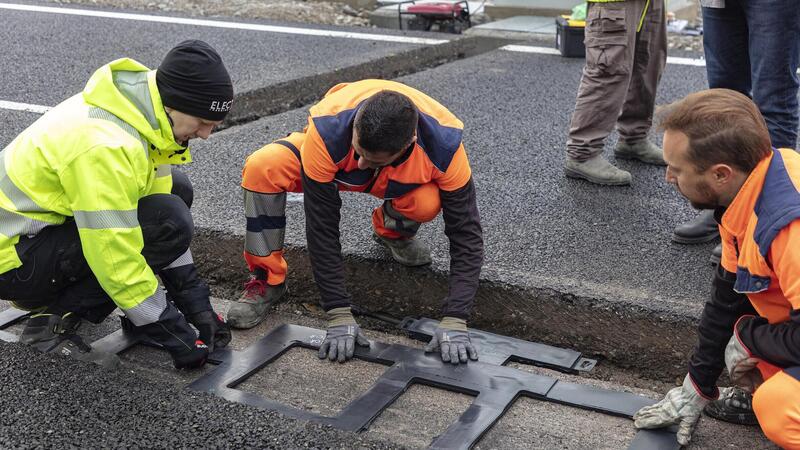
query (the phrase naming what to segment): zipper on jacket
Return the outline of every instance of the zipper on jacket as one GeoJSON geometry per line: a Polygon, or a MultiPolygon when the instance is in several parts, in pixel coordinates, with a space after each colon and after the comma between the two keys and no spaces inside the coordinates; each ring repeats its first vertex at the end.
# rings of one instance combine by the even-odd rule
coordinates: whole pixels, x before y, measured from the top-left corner
{"type": "Polygon", "coordinates": [[[366,193],[370,193],[380,174],[383,167],[376,168],[373,177],[371,181],[367,187],[364,192],[366,193]]]}

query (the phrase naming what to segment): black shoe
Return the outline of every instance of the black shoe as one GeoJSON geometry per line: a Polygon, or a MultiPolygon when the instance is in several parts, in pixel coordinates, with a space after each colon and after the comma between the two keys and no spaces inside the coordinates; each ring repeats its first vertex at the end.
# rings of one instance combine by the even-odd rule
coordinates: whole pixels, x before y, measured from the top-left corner
{"type": "Polygon", "coordinates": [[[710,258],[710,261],[712,265],[716,265],[720,263],[722,254],[722,244],[719,244],[713,248],[712,251],[710,258]]]}
{"type": "Polygon", "coordinates": [[[92,362],[107,368],[116,368],[119,364],[119,358],[115,354],[93,350],[76,332],[81,322],[81,318],[69,313],[62,317],[54,314],[39,314],[30,318],[20,337],[20,343],[30,346],[45,353],[56,353],[82,361],[92,362]]]}
{"type": "Polygon", "coordinates": [[[709,416],[718,420],[741,425],[758,425],[758,420],[752,408],[752,395],[736,387],[731,387],[721,390],[719,399],[711,402],[705,407],[704,412],[709,416]]]}
{"type": "Polygon", "coordinates": [[[696,218],[688,222],[678,225],[674,230],[672,237],[672,241],[683,244],[696,244],[708,242],[719,237],[719,232],[718,225],[715,219],[713,210],[703,210],[696,218]]]}

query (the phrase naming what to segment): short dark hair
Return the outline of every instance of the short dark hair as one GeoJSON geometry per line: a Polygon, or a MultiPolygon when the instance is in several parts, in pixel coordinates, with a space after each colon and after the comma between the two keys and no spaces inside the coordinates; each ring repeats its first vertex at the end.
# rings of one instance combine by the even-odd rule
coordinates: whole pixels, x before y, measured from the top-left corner
{"type": "Polygon", "coordinates": [[[387,153],[392,155],[406,149],[411,142],[417,127],[419,115],[418,110],[408,97],[395,91],[383,90],[373,95],[362,103],[354,121],[354,127],[358,136],[358,145],[363,149],[369,152],[376,152],[387,153]]]}
{"type": "Polygon", "coordinates": [[[689,158],[699,171],[704,171],[714,164],[728,164],[746,173],[750,173],[761,160],[771,153],[771,143],[768,128],[758,108],[750,98],[736,91],[725,89],[710,89],[691,94],[683,99],[658,109],[659,128],[663,130],[681,131],[689,138],[689,158]]]}

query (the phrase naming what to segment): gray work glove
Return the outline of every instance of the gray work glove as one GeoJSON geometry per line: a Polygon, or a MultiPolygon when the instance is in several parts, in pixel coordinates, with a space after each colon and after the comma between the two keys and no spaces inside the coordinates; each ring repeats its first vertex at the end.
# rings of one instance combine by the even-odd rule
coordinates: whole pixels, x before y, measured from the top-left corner
{"type": "Polygon", "coordinates": [[[442,361],[454,364],[467,363],[468,359],[477,360],[478,356],[476,349],[470,340],[465,320],[451,317],[444,317],[434,331],[434,335],[430,342],[425,346],[425,352],[434,352],[440,349],[442,361]]]}
{"type": "Polygon", "coordinates": [[[328,311],[329,318],[326,336],[319,349],[318,358],[323,359],[327,358],[331,361],[337,360],[341,363],[353,358],[355,345],[366,346],[370,345],[369,341],[361,331],[359,326],[352,315],[350,307],[341,307],[328,311]]]}
{"type": "Polygon", "coordinates": [[[685,446],[690,442],[691,436],[704,408],[712,399],[704,397],[694,384],[689,374],[687,374],[682,386],[671,389],[662,400],[653,405],[642,408],[633,416],[635,428],[643,429],[660,428],[678,424],[677,440],[680,445],[685,446]]]}
{"type": "Polygon", "coordinates": [[[744,316],[739,319],[734,327],[734,332],[726,347],[724,358],[731,382],[745,391],[752,394],[763,382],[763,378],[760,371],[757,367],[761,360],[753,355],[744,345],[739,337],[738,329],[740,324],[754,316],[744,316]]]}

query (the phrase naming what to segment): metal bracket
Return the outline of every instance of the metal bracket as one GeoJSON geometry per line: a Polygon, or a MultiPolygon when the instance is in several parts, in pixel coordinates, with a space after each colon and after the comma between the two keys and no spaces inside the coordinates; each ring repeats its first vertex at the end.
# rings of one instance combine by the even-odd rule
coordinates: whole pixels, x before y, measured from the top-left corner
{"type": "MultiPolygon", "coordinates": [[[[482,362],[498,365],[503,365],[511,361],[534,365],[574,374],[592,370],[598,361],[591,359],[583,358],[580,352],[495,334],[470,328],[469,332],[471,341],[478,349],[479,357],[482,362]]],[[[406,318],[399,326],[415,339],[426,342],[432,338],[438,321],[428,318],[406,318]]]]}

